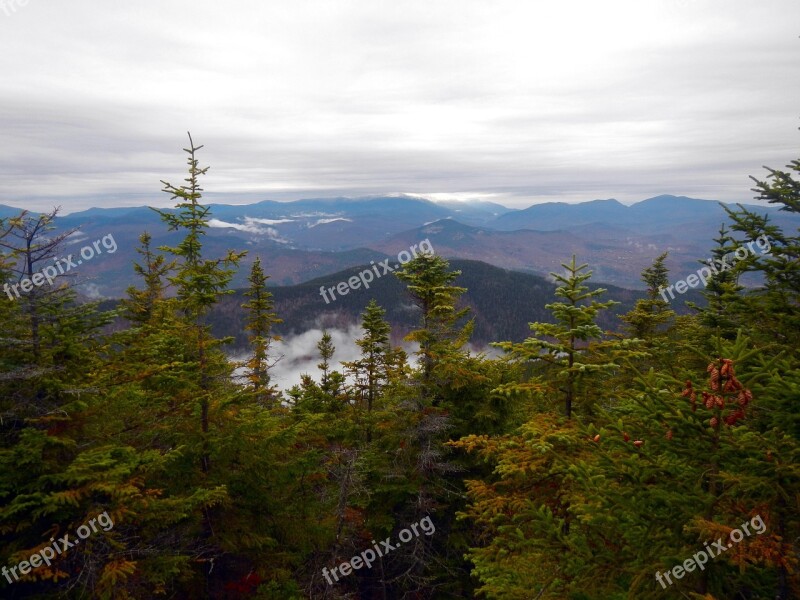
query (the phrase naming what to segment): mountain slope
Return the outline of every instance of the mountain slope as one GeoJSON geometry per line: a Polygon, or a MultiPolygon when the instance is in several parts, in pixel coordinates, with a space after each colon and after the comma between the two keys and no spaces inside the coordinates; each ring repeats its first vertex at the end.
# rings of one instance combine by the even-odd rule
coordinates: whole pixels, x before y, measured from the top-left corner
{"type": "MultiPolygon", "coordinates": [[[[472,343],[480,348],[493,341],[510,340],[521,341],[530,335],[529,321],[550,321],[551,317],[544,305],[555,300],[555,284],[544,277],[499,268],[477,261],[451,260],[451,269],[463,271],[455,283],[468,289],[463,297],[464,305],[471,307],[471,316],[476,319],[472,343]]],[[[418,326],[418,311],[409,301],[404,284],[391,274],[374,279],[369,288],[352,289],[346,295],[326,304],[319,287],[333,287],[358,274],[364,267],[357,267],[294,286],[270,288],[274,296],[276,312],[285,322],[276,329],[281,334],[290,335],[324,327],[344,329],[359,322],[359,316],[372,297],[387,310],[387,318],[392,325],[396,344],[407,333],[418,326]]],[[[211,316],[215,332],[226,335],[235,335],[237,348],[246,348],[246,338],[243,332],[244,314],[240,307],[245,300],[241,289],[235,295],[224,297],[211,316]]],[[[605,287],[608,291],[605,298],[618,300],[622,303],[601,317],[599,322],[604,328],[619,329],[620,322],[615,315],[627,313],[644,293],[595,282],[592,287],[605,287]]],[[[700,301],[699,293],[693,292],[681,298],[700,301]]],[[[686,311],[681,303],[675,302],[675,310],[686,311]]]]}
{"type": "Polygon", "coordinates": [[[486,225],[491,228],[505,231],[523,229],[531,229],[541,231],[548,231],[589,224],[597,222],[612,222],[617,219],[622,219],[626,213],[627,208],[615,199],[595,200],[578,204],[558,203],[545,203],[533,205],[525,209],[501,215],[486,225]]]}
{"type": "MultiPolygon", "coordinates": [[[[670,251],[667,265],[671,270],[671,280],[678,280],[696,271],[699,267],[698,260],[709,256],[713,231],[709,231],[707,236],[688,237],[684,240],[676,234],[642,235],[618,227],[600,228],[593,226],[576,227],[574,231],[557,230],[549,231],[519,230],[506,232],[468,226],[448,219],[398,234],[386,242],[371,247],[383,254],[396,256],[398,252],[428,238],[436,253],[448,258],[480,260],[498,267],[542,274],[561,270],[561,264],[573,254],[577,255],[579,261],[589,263],[598,280],[633,289],[643,289],[640,274],[661,252],[670,251]]],[[[744,276],[741,281],[745,285],[756,285],[757,281],[752,276],[744,276]]]]}
{"type": "MultiPolygon", "coordinates": [[[[343,198],[313,199],[290,202],[267,201],[243,206],[216,204],[210,206],[210,225],[203,242],[208,256],[221,256],[229,249],[249,252],[233,285],[243,285],[249,265],[256,255],[261,256],[274,282],[288,286],[374,260],[392,256],[429,237],[439,255],[482,261],[504,268],[546,274],[574,254],[591,265],[600,280],[630,288],[640,288],[639,273],[664,251],[671,253],[667,262],[673,280],[682,278],[698,269],[698,261],[707,258],[721,223],[728,221],[725,213],[716,202],[673,196],[658,196],[627,207],[614,200],[599,200],[582,204],[549,203],[513,211],[491,202],[431,202],[420,198],[387,196],[355,199],[343,198]]],[[[181,234],[168,231],[156,212],[146,207],[90,209],[58,218],[58,228],[81,228],[69,241],[64,254],[77,254],[82,246],[112,234],[120,250],[84,263],[76,274],[82,280],[84,293],[95,296],[120,296],[133,281],[132,268],[139,235],[146,230],[153,236],[153,247],[177,244],[181,234]]],[[[777,211],[774,207],[752,207],[759,213],[769,213],[771,221],[793,232],[800,224],[798,216],[777,211]]],[[[18,214],[12,207],[0,207],[0,214],[18,214]]],[[[744,278],[746,286],[756,283],[744,278]]]]}

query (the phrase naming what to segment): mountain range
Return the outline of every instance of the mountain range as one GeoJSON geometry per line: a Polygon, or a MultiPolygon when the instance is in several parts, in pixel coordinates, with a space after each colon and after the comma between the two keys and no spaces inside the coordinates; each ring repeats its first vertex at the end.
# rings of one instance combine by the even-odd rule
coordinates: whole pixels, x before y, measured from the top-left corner
{"type": "MultiPolygon", "coordinates": [[[[552,314],[544,306],[557,300],[554,294],[556,286],[552,281],[541,276],[503,269],[477,261],[452,259],[450,267],[461,272],[455,283],[467,289],[461,304],[470,308],[469,317],[475,321],[471,344],[482,349],[490,342],[504,340],[521,341],[530,335],[529,322],[552,322],[552,314]]],[[[359,317],[372,297],[386,310],[386,317],[392,326],[393,343],[399,344],[404,336],[419,325],[419,311],[409,300],[403,283],[395,277],[385,276],[374,280],[368,291],[361,288],[326,304],[320,294],[320,287],[329,287],[356,275],[362,268],[356,267],[297,285],[277,287],[272,289],[275,311],[284,322],[275,327],[276,333],[290,338],[309,330],[332,329],[346,330],[361,323],[359,317]]],[[[210,322],[216,336],[234,336],[233,348],[247,348],[247,336],[244,328],[246,315],[240,307],[247,300],[241,289],[234,294],[222,297],[212,311],[210,322]]],[[[637,299],[644,297],[644,292],[626,289],[611,285],[602,285],[608,291],[602,298],[618,301],[618,305],[598,315],[598,322],[603,328],[618,331],[622,325],[619,316],[631,310],[637,299]]],[[[683,299],[703,303],[696,290],[691,290],[683,299]]],[[[676,302],[674,308],[683,314],[688,310],[676,302]]],[[[601,286],[589,283],[592,290],[601,286]]]]}
{"type": "MultiPolygon", "coordinates": [[[[545,203],[518,210],[490,202],[435,202],[412,196],[307,199],[290,202],[265,201],[248,205],[210,204],[210,226],[203,244],[208,257],[221,255],[228,249],[249,251],[233,286],[244,286],[249,263],[260,255],[273,285],[295,285],[389,257],[395,261],[397,253],[428,238],[436,253],[445,257],[478,261],[503,268],[545,276],[574,254],[592,266],[595,281],[635,289],[643,287],[638,276],[661,252],[668,251],[672,279],[680,279],[697,270],[699,260],[707,258],[721,225],[729,220],[719,202],[678,196],[662,195],[627,206],[613,199],[591,201],[578,204],[545,203]]],[[[58,229],[76,229],[68,240],[67,252],[77,253],[82,246],[112,234],[119,251],[86,262],[80,267],[81,288],[88,297],[120,297],[133,281],[131,262],[137,259],[138,236],[145,230],[152,234],[154,246],[177,244],[182,234],[168,231],[157,213],[148,207],[94,208],[57,217],[58,229]]],[[[800,218],[771,207],[748,206],[757,213],[769,213],[771,221],[790,230],[800,226],[800,218]]],[[[18,214],[21,209],[0,205],[0,218],[18,214]]]]}

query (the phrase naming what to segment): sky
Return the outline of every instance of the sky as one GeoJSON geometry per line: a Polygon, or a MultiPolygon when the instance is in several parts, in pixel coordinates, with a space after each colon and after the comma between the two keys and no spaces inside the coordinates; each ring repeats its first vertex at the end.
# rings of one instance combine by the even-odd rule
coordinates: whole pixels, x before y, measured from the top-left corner
{"type": "Polygon", "coordinates": [[[515,208],[546,201],[580,201],[608,197],[628,203],[664,193],[727,201],[752,201],[750,175],[763,176],[762,166],[781,167],[798,156],[800,137],[800,3],[795,0],[650,0],[646,1],[434,0],[229,0],[138,0],[134,2],[0,0],[0,203],[43,211],[59,204],[66,213],[94,206],[172,205],[160,181],[180,182],[184,178],[187,130],[200,145],[200,163],[211,167],[203,182],[207,200],[234,204],[299,198],[408,193],[436,199],[487,199],[515,208]]]}

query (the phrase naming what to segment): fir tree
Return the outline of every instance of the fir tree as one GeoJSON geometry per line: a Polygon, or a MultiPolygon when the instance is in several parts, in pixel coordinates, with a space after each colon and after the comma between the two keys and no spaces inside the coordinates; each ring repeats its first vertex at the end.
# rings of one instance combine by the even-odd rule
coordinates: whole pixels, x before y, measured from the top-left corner
{"type": "Polygon", "coordinates": [[[321,338],[317,345],[320,354],[321,362],[316,365],[322,373],[320,384],[320,390],[323,396],[325,404],[335,410],[340,410],[342,402],[348,401],[344,395],[344,376],[337,370],[331,368],[330,361],[334,356],[336,348],[332,341],[332,337],[328,331],[324,330],[321,338]]]}
{"type": "Polygon", "coordinates": [[[643,271],[641,279],[646,284],[647,297],[637,301],[634,309],[622,317],[622,320],[630,325],[630,333],[633,337],[646,340],[649,346],[653,344],[654,339],[675,316],[675,312],[669,308],[669,303],[663,299],[662,290],[669,285],[668,270],[664,263],[669,253],[664,252],[655,259],[654,263],[643,271]]]}
{"type": "Polygon", "coordinates": [[[487,480],[469,479],[466,483],[470,502],[461,515],[473,523],[485,544],[470,549],[469,555],[475,566],[473,573],[483,584],[477,591],[490,597],[507,598],[524,598],[534,594],[541,598],[562,598],[579,589],[575,580],[576,571],[591,558],[585,550],[591,533],[573,516],[574,506],[582,503],[583,496],[569,472],[571,465],[587,457],[590,451],[575,412],[584,420],[595,411],[594,406],[614,403],[605,387],[609,378],[620,370],[624,360],[643,356],[636,350],[639,340],[603,339],[603,332],[596,323],[598,313],[615,305],[613,301],[601,302],[595,299],[606,291],[602,289],[591,291],[585,283],[592,275],[585,264],[578,265],[573,255],[571,262],[563,265],[566,274],[551,274],[560,284],[555,293],[566,301],[547,304],[556,323],[530,323],[536,336],[519,343],[501,342],[495,345],[504,349],[515,363],[529,367],[526,379],[498,386],[498,392],[508,396],[544,398],[545,402],[527,422],[510,434],[495,436],[469,434],[451,445],[466,451],[495,468],[487,480]]]}
{"type": "Polygon", "coordinates": [[[45,264],[59,275],[57,269],[49,261],[58,261],[60,252],[67,237],[75,233],[76,228],[53,236],[48,235],[55,228],[53,223],[60,209],[56,208],[49,213],[36,215],[23,211],[20,215],[9,220],[8,227],[0,241],[0,246],[8,251],[13,262],[9,266],[12,279],[16,279],[21,285],[6,286],[6,292],[11,299],[13,294],[8,290],[13,290],[24,306],[30,331],[30,341],[34,362],[39,363],[41,359],[42,327],[47,318],[48,310],[62,305],[64,294],[50,285],[43,287],[29,284],[45,264]],[[29,291],[25,291],[23,281],[28,282],[29,291]]]}
{"type": "Polygon", "coordinates": [[[363,336],[355,341],[361,350],[361,358],[355,361],[344,362],[345,373],[353,378],[352,391],[359,408],[366,411],[367,429],[367,442],[372,440],[372,428],[371,421],[373,408],[393,376],[397,373],[401,363],[405,362],[404,353],[391,347],[389,338],[390,326],[384,319],[385,311],[372,298],[362,314],[362,324],[363,336]]]}
{"type": "MultiPolygon", "coordinates": [[[[756,257],[752,256],[744,265],[745,269],[759,273],[763,278],[763,286],[746,296],[743,309],[755,322],[750,335],[775,341],[786,347],[797,347],[800,341],[800,228],[793,232],[785,231],[771,223],[768,216],[756,214],[739,205],[738,210],[726,209],[733,222],[732,230],[744,234],[749,244],[756,243],[761,255],[756,257]]],[[[765,180],[753,179],[756,183],[756,199],[779,206],[781,211],[796,214],[800,213],[800,159],[791,162],[785,170],[767,169],[769,173],[765,180]]]]}
{"type": "Polygon", "coordinates": [[[420,328],[409,334],[406,339],[420,344],[418,354],[421,367],[420,381],[423,398],[434,406],[438,406],[442,400],[438,388],[448,382],[441,377],[446,375],[441,369],[438,377],[434,376],[437,366],[445,366],[450,358],[458,354],[470,337],[474,325],[471,321],[459,328],[459,323],[469,312],[468,308],[459,309],[456,305],[459,298],[467,289],[451,284],[460,275],[461,271],[448,271],[449,263],[441,257],[423,252],[407,263],[395,275],[407,284],[407,290],[416,306],[420,309],[420,328]]]}
{"type": "Polygon", "coordinates": [[[246,376],[251,391],[258,403],[268,407],[274,406],[281,396],[276,386],[272,385],[269,370],[275,363],[270,356],[272,344],[282,339],[273,333],[273,327],[283,322],[274,312],[273,296],[266,288],[268,277],[264,273],[258,256],[252,266],[249,278],[250,287],[244,294],[251,299],[241,306],[248,311],[248,315],[245,328],[250,332],[249,340],[253,351],[252,357],[246,362],[247,372],[246,376]]]}
{"type": "MultiPolygon", "coordinates": [[[[506,351],[513,358],[524,363],[541,362],[548,366],[544,372],[552,378],[544,385],[535,381],[529,384],[510,384],[502,389],[507,392],[533,391],[537,393],[544,391],[548,397],[562,401],[564,415],[569,419],[572,415],[575,402],[580,400],[586,408],[592,403],[594,396],[593,392],[581,386],[582,381],[591,375],[620,368],[613,360],[598,361],[590,359],[594,349],[589,347],[589,342],[601,339],[603,332],[595,320],[599,311],[607,309],[619,303],[612,300],[601,302],[594,299],[607,291],[602,288],[591,290],[584,284],[592,275],[591,271],[584,272],[588,264],[577,265],[574,255],[570,263],[562,263],[566,274],[550,273],[560,283],[555,292],[556,296],[564,298],[564,302],[550,303],[545,307],[553,313],[556,323],[531,323],[530,327],[537,337],[527,338],[523,343],[501,342],[492,344],[506,351]]],[[[626,346],[630,344],[626,341],[615,345],[626,346]]]]}
{"type": "Polygon", "coordinates": [[[164,246],[160,249],[175,257],[178,263],[175,272],[169,279],[176,289],[180,307],[192,331],[197,365],[201,431],[204,439],[200,460],[202,471],[208,473],[210,466],[210,450],[208,446],[211,401],[214,378],[224,374],[213,368],[215,361],[211,355],[223,341],[213,339],[203,319],[210,307],[216,303],[220,295],[232,293],[227,287],[233,277],[234,269],[245,254],[230,251],[222,259],[204,259],[202,255],[202,237],[209,225],[208,218],[209,208],[200,204],[203,192],[198,179],[208,171],[208,167],[200,168],[196,154],[203,146],[195,146],[189,133],[189,148],[185,148],[189,174],[184,185],[177,187],[165,181],[163,191],[171,195],[171,199],[178,200],[175,213],[156,210],[170,230],[185,231],[185,236],[177,247],[164,246]]]}
{"type": "MultiPolygon", "coordinates": [[[[238,402],[237,391],[231,382],[234,366],[221,351],[220,346],[232,338],[214,339],[206,320],[208,312],[221,296],[234,293],[228,287],[240,260],[247,253],[228,251],[224,258],[204,259],[202,239],[209,225],[209,208],[201,204],[202,194],[199,178],[208,171],[208,167],[200,168],[196,154],[203,146],[195,146],[189,134],[189,148],[183,149],[187,153],[188,175],[183,185],[175,186],[165,181],[163,191],[177,201],[175,213],[156,210],[171,231],[179,231],[185,234],[177,246],[163,246],[159,249],[176,259],[176,266],[169,278],[177,293],[176,303],[182,317],[182,336],[187,350],[176,365],[182,371],[181,388],[174,393],[173,402],[182,407],[194,405],[198,407],[199,431],[188,432],[189,448],[186,455],[199,463],[200,474],[187,467],[175,484],[198,487],[197,495],[204,498],[198,505],[202,511],[200,540],[214,539],[213,515],[225,517],[211,500],[214,490],[224,490],[225,471],[212,472],[211,457],[215,452],[220,453],[227,447],[227,435],[234,435],[226,426],[231,412],[230,407],[238,402]]],[[[205,545],[197,564],[208,564],[210,573],[215,561],[225,553],[217,539],[205,545]]]]}
{"type": "Polygon", "coordinates": [[[134,272],[143,279],[144,288],[140,290],[132,286],[127,289],[128,297],[123,303],[126,318],[137,324],[143,324],[151,321],[155,316],[154,311],[158,302],[164,299],[164,294],[166,287],[165,279],[175,266],[175,261],[167,262],[164,256],[153,252],[150,245],[152,237],[149,233],[145,232],[140,235],[139,240],[142,246],[135,250],[143,257],[143,264],[134,263],[134,272]]]}
{"type": "Polygon", "coordinates": [[[720,334],[727,339],[732,339],[736,337],[737,326],[733,314],[740,299],[740,293],[743,289],[739,282],[739,278],[742,272],[743,264],[736,261],[732,256],[739,246],[724,224],[719,231],[719,236],[713,240],[716,244],[712,251],[712,256],[709,262],[701,262],[710,273],[707,285],[701,294],[707,299],[707,307],[700,307],[691,302],[686,303],[699,312],[701,324],[720,334]]]}

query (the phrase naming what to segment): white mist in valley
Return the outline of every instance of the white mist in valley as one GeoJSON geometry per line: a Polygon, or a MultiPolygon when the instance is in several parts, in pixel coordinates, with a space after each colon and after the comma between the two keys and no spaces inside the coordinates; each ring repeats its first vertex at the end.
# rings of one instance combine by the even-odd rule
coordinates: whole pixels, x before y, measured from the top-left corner
{"type": "MultiPolygon", "coordinates": [[[[308,373],[315,381],[319,381],[321,373],[317,366],[322,361],[317,346],[326,330],[331,336],[335,351],[330,363],[331,370],[338,370],[344,374],[344,369],[341,363],[354,361],[360,358],[362,352],[355,341],[364,335],[361,325],[351,325],[347,329],[331,328],[325,329],[315,328],[296,335],[289,335],[272,344],[270,355],[270,380],[283,392],[301,383],[301,376],[308,373]]],[[[498,358],[504,354],[501,350],[491,347],[479,347],[468,344],[469,353],[482,354],[488,358],[498,358]]],[[[394,346],[400,346],[407,354],[410,365],[416,364],[416,353],[419,347],[417,343],[404,341],[394,346]]],[[[231,357],[232,361],[241,362],[246,361],[250,355],[244,352],[231,357]]],[[[234,372],[238,377],[244,373],[241,367],[234,372]]]]}
{"type": "MultiPolygon", "coordinates": [[[[294,336],[288,336],[275,344],[273,350],[273,356],[279,360],[271,370],[272,381],[282,390],[287,390],[295,385],[299,385],[303,374],[308,374],[318,381],[320,377],[320,371],[317,366],[321,359],[317,345],[323,336],[323,329],[313,329],[294,336]]],[[[357,360],[360,355],[360,349],[354,341],[363,335],[361,327],[354,324],[345,330],[337,329],[327,329],[336,350],[331,361],[331,369],[342,370],[341,361],[350,361],[357,360]]]]}
{"type": "MultiPolygon", "coordinates": [[[[323,330],[316,328],[299,334],[286,336],[281,340],[273,344],[270,353],[270,364],[275,363],[270,369],[271,380],[282,392],[296,385],[300,385],[302,374],[309,374],[318,382],[320,378],[320,371],[316,366],[322,361],[317,346],[323,336],[323,330]]],[[[346,329],[327,328],[336,351],[330,362],[332,370],[344,371],[341,363],[359,359],[362,353],[355,341],[365,334],[359,325],[352,325],[346,329]]],[[[413,360],[413,354],[418,348],[417,344],[405,342],[400,345],[413,360]]],[[[248,358],[248,354],[240,354],[233,359],[242,362],[248,358]]],[[[241,375],[241,368],[236,372],[241,375]]]]}

